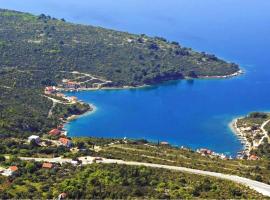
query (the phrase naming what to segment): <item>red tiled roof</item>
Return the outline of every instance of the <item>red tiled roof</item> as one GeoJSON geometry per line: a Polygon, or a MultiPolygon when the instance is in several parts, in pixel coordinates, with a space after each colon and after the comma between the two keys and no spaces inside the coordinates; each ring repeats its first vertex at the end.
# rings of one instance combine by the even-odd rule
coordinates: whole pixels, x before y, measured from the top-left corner
{"type": "Polygon", "coordinates": [[[51,169],[53,166],[53,164],[51,163],[43,163],[42,168],[47,168],[51,169]]]}
{"type": "Polygon", "coordinates": [[[77,83],[78,82],[70,81],[66,83],[69,85],[76,85],[77,83]]]}
{"type": "Polygon", "coordinates": [[[62,132],[61,131],[57,129],[53,129],[48,133],[51,135],[58,135],[62,132]]]}
{"type": "Polygon", "coordinates": [[[19,170],[18,169],[18,167],[16,166],[10,166],[9,169],[14,172],[15,171],[19,170]]]}
{"type": "Polygon", "coordinates": [[[69,141],[69,139],[65,138],[60,138],[59,140],[62,144],[67,145],[69,141]]]}
{"type": "Polygon", "coordinates": [[[259,159],[258,156],[254,155],[252,155],[248,158],[251,160],[258,160],[259,159]]]}

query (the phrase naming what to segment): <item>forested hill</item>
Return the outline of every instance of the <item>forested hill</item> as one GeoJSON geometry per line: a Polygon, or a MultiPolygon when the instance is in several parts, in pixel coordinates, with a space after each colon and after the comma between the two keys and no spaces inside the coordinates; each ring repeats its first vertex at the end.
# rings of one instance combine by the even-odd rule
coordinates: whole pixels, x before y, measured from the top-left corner
{"type": "Polygon", "coordinates": [[[30,14],[0,9],[0,67],[10,67],[20,69],[26,69],[48,71],[56,73],[61,70],[86,72],[112,80],[115,86],[132,85],[152,84],[167,80],[178,79],[188,76],[195,78],[199,76],[220,76],[233,74],[239,70],[237,65],[220,60],[216,56],[195,52],[190,49],[182,47],[176,42],[168,42],[166,39],[157,37],[153,38],[142,35],[137,35],[105,29],[97,27],[73,24],[44,15],[35,16],[30,14]]]}

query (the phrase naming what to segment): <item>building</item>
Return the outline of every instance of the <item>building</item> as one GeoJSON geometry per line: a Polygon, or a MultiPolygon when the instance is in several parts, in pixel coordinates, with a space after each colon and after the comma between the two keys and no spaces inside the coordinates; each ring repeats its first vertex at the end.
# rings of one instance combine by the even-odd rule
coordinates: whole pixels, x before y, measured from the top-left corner
{"type": "Polygon", "coordinates": [[[169,143],[164,141],[159,143],[162,145],[169,145],[169,143]]]}
{"type": "Polygon", "coordinates": [[[71,140],[70,140],[66,138],[60,138],[59,140],[62,145],[66,147],[70,148],[72,143],[71,140]]]}
{"type": "Polygon", "coordinates": [[[56,96],[59,97],[64,98],[66,96],[62,93],[57,93],[56,96]]]}
{"type": "Polygon", "coordinates": [[[211,150],[207,149],[199,149],[196,151],[202,155],[212,155],[213,152],[211,150]]]}
{"type": "Polygon", "coordinates": [[[54,86],[47,86],[49,87],[45,87],[44,93],[48,95],[52,94],[56,92],[56,87],[54,86]]]}
{"type": "Polygon", "coordinates": [[[79,162],[76,160],[72,160],[71,163],[74,167],[75,166],[79,165],[79,162]]]}
{"type": "Polygon", "coordinates": [[[62,83],[66,84],[65,83],[69,82],[69,80],[68,79],[64,79],[63,78],[62,83]]]}
{"type": "Polygon", "coordinates": [[[1,174],[4,176],[11,176],[16,172],[18,171],[18,167],[16,166],[10,166],[8,169],[4,170],[5,171],[1,174]]]}
{"type": "Polygon", "coordinates": [[[58,129],[52,129],[49,133],[49,135],[51,135],[55,136],[60,135],[61,131],[58,129]]]}
{"type": "Polygon", "coordinates": [[[63,82],[63,87],[70,89],[76,89],[80,87],[80,84],[74,81],[65,81],[67,82],[63,82]]]}
{"type": "Polygon", "coordinates": [[[42,168],[51,169],[52,169],[53,165],[52,163],[43,163],[42,168]]]}
{"type": "Polygon", "coordinates": [[[250,155],[248,158],[248,160],[259,160],[259,157],[255,155],[250,155]]]}
{"type": "Polygon", "coordinates": [[[40,137],[36,135],[30,135],[32,136],[28,137],[28,141],[30,144],[33,139],[37,145],[38,144],[40,143],[40,137]]]}

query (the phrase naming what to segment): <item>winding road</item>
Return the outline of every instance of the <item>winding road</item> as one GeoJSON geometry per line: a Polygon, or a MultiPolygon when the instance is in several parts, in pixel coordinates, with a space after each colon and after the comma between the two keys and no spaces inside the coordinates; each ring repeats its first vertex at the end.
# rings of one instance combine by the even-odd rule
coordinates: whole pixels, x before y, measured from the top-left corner
{"type": "Polygon", "coordinates": [[[268,135],[268,133],[265,129],[265,127],[270,121],[270,120],[268,120],[266,121],[262,124],[260,128],[263,132],[264,136],[260,139],[259,144],[263,144],[262,143],[265,137],[266,138],[267,138],[269,143],[270,139],[268,135]]]}
{"type": "MultiPolygon", "coordinates": [[[[157,164],[140,162],[131,161],[127,161],[114,159],[99,158],[97,162],[99,163],[110,164],[130,165],[135,166],[143,166],[147,167],[164,169],[178,171],[183,172],[200,175],[214,177],[231,181],[244,185],[266,196],[270,197],[270,185],[260,182],[246,178],[234,175],[231,175],[214,172],[200,170],[183,167],[166,165],[157,164]]],[[[26,157],[22,157],[19,159],[26,160],[33,160],[37,161],[42,162],[63,163],[71,163],[72,159],[63,158],[59,157],[55,158],[36,158],[26,157]]],[[[88,156],[86,157],[80,157],[79,160],[81,160],[83,165],[92,164],[96,157],[92,157],[88,156]]]]}

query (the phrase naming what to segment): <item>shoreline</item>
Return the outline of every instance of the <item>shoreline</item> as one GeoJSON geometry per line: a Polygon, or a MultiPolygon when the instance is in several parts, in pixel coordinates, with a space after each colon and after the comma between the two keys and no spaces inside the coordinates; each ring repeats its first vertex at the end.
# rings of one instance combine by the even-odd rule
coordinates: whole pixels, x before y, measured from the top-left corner
{"type": "Polygon", "coordinates": [[[245,154],[249,156],[250,152],[251,145],[247,140],[247,139],[242,131],[238,128],[237,124],[238,120],[243,118],[245,117],[239,117],[237,118],[236,118],[232,121],[229,123],[229,126],[231,130],[237,137],[240,141],[243,148],[240,155],[244,155],[245,154]]]}
{"type": "Polygon", "coordinates": [[[93,104],[88,104],[92,109],[89,110],[81,114],[77,115],[72,115],[66,118],[67,119],[63,121],[64,129],[66,131],[66,135],[67,137],[69,133],[66,127],[69,123],[81,117],[86,116],[92,114],[93,114],[97,111],[97,107],[93,104]]]}
{"type": "Polygon", "coordinates": [[[72,121],[82,116],[92,114],[95,112],[96,112],[97,108],[96,106],[92,104],[88,104],[92,109],[85,112],[81,114],[77,115],[72,115],[70,116],[66,119],[68,123],[69,122],[72,121]]]}
{"type": "Polygon", "coordinates": [[[199,76],[198,79],[226,79],[238,76],[242,74],[244,74],[244,70],[240,69],[236,72],[228,75],[218,76],[199,76]]]}
{"type": "MultiPolygon", "coordinates": [[[[110,87],[92,88],[85,88],[71,89],[67,89],[61,88],[59,89],[60,91],[69,92],[89,91],[107,90],[114,90],[131,89],[142,89],[155,86],[155,85],[159,85],[157,84],[149,85],[145,84],[143,85],[134,86],[130,86],[126,85],[117,87],[118,86],[110,87]]],[[[220,76],[199,76],[196,78],[184,77],[184,79],[178,79],[181,80],[192,80],[196,79],[200,80],[209,79],[227,79],[232,78],[238,76],[245,73],[244,72],[242,69],[239,69],[238,71],[232,74],[220,76]]],[[[164,83],[168,82],[169,81],[165,81],[164,83]]],[[[161,84],[163,83],[158,83],[161,84]]],[[[173,81],[172,79],[171,81],[173,81]]]]}

